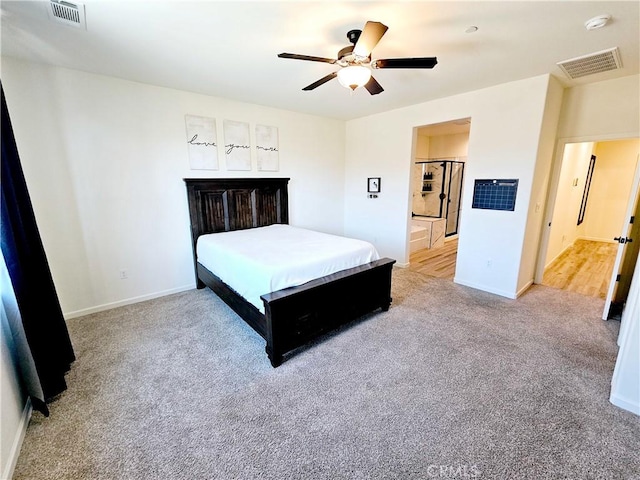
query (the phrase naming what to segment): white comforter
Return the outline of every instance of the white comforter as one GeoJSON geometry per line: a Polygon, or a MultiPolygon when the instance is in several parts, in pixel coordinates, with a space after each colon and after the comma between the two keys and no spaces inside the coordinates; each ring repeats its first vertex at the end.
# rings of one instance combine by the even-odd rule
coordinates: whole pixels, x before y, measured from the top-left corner
{"type": "Polygon", "coordinates": [[[259,296],[289,287],[301,285],[311,280],[373,261],[380,258],[374,246],[368,242],[280,224],[265,227],[203,235],[198,238],[196,249],[198,262],[208,269],[263,313],[265,308],[259,296]]]}

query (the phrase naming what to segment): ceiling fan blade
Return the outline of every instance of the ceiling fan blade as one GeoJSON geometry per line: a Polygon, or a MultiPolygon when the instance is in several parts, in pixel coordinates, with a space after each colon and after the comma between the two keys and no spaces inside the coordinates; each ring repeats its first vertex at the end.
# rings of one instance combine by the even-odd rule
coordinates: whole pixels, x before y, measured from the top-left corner
{"type": "Polygon", "coordinates": [[[383,87],[377,82],[373,76],[370,79],[364,86],[372,96],[380,93],[384,91],[383,87]]]}
{"type": "Polygon", "coordinates": [[[420,57],[418,58],[406,58],[384,59],[379,59],[372,62],[371,66],[376,69],[393,68],[433,68],[438,63],[436,57],[420,57]]]}
{"type": "Polygon", "coordinates": [[[354,47],[353,52],[356,55],[362,57],[368,57],[373,49],[378,43],[388,29],[387,26],[379,22],[367,21],[363,30],[359,37],[359,38],[354,47]]]}
{"type": "Polygon", "coordinates": [[[322,57],[303,55],[288,53],[281,53],[277,55],[280,58],[294,59],[312,61],[320,62],[324,62],[332,64],[336,63],[336,60],[322,57]]]}
{"type": "Polygon", "coordinates": [[[331,80],[337,76],[337,72],[334,72],[329,74],[317,81],[303,88],[302,90],[307,91],[313,90],[314,89],[318,87],[331,80]]]}

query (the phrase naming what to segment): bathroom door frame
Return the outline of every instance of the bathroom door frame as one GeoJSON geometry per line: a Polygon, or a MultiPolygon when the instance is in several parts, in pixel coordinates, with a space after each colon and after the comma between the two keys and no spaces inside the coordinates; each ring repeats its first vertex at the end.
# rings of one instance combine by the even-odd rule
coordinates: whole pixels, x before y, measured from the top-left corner
{"type": "MultiPolygon", "coordinates": [[[[464,176],[465,162],[457,160],[445,160],[452,164],[450,169],[449,176],[449,185],[448,189],[446,210],[445,219],[445,237],[452,236],[458,234],[459,228],[460,211],[461,209],[463,188],[464,176]],[[461,171],[459,189],[458,204],[458,208],[456,212],[455,231],[451,233],[447,233],[448,222],[449,218],[449,209],[451,201],[451,190],[453,170],[453,163],[460,164],[462,168],[461,171]]],[[[444,184],[443,189],[444,191],[444,184]]]]}
{"type": "Polygon", "coordinates": [[[441,186],[439,196],[440,203],[439,208],[439,214],[436,216],[424,214],[417,214],[412,211],[412,217],[445,218],[445,237],[452,236],[458,234],[459,229],[460,211],[460,207],[462,203],[462,199],[464,175],[465,162],[448,158],[440,158],[442,159],[421,160],[413,163],[422,165],[433,164],[438,164],[443,169],[441,186]],[[458,164],[462,166],[462,170],[460,178],[458,206],[455,222],[455,232],[447,233],[451,199],[451,191],[453,168],[453,164],[458,164]]]}

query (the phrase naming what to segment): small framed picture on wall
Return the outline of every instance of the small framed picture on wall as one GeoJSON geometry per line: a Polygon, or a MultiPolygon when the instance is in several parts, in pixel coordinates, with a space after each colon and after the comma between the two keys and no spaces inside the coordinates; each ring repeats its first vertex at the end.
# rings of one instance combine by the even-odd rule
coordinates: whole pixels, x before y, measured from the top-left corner
{"type": "Polygon", "coordinates": [[[379,177],[370,177],[368,178],[368,182],[367,189],[368,193],[380,193],[381,182],[381,178],[379,177]]]}

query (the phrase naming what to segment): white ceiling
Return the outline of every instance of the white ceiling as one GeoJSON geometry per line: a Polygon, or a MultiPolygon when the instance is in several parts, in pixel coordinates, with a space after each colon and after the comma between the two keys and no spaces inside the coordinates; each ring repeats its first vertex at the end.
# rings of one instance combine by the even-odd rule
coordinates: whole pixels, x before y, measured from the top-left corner
{"type": "Polygon", "coordinates": [[[86,0],[86,30],[54,23],[47,14],[48,1],[1,1],[1,54],[145,83],[339,119],[350,119],[550,72],[568,86],[639,73],[640,52],[640,2],[636,1],[509,1],[299,2],[86,0]],[[390,28],[373,51],[372,58],[437,56],[439,64],[432,70],[377,70],[373,74],[386,91],[373,97],[363,88],[352,93],[333,80],[308,93],[300,89],[339,68],[331,64],[276,58],[282,52],[334,58],[342,47],[350,45],[345,32],[362,27],[367,20],[382,22],[390,28]],[[557,62],[619,46],[623,68],[570,81],[559,69],[557,62]],[[583,23],[599,14],[609,14],[613,17],[606,27],[588,31],[583,23]],[[471,25],[479,27],[476,33],[464,33],[471,25]]]}

